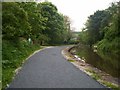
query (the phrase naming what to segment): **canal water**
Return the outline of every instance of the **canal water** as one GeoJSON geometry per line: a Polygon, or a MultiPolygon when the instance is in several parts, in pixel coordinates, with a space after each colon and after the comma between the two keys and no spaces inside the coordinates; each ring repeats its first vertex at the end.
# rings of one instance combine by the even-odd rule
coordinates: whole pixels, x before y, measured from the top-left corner
{"type": "Polygon", "coordinates": [[[106,54],[102,52],[94,52],[90,47],[83,45],[78,46],[80,47],[73,48],[76,50],[76,54],[80,56],[80,58],[85,58],[85,62],[86,62],[101,70],[102,70],[111,75],[114,77],[116,77],[120,78],[120,65],[119,67],[120,63],[120,56],[115,55],[111,54],[106,54]]]}

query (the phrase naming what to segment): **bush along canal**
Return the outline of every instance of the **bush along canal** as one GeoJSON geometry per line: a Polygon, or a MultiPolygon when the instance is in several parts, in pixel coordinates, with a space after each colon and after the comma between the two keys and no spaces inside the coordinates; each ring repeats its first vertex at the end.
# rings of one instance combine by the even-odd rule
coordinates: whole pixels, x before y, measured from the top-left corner
{"type": "MultiPolygon", "coordinates": [[[[120,63],[119,59],[120,61],[120,56],[111,54],[110,53],[106,53],[98,51],[97,50],[96,48],[98,47],[94,47],[96,50],[93,49],[88,46],[80,44],[81,45],[76,46],[70,50],[71,53],[75,55],[78,55],[80,58],[85,60],[85,62],[91,65],[96,68],[97,68],[102,71],[106,73],[114,78],[115,78],[118,83],[118,87],[119,86],[120,78],[120,71],[119,73],[120,69],[119,64],[120,63]]],[[[112,86],[113,89],[115,87],[113,86],[109,83],[103,82],[110,85],[106,85],[108,86],[112,86]]],[[[104,77],[107,79],[112,79],[107,81],[110,81],[113,79],[109,78],[104,77]]],[[[95,72],[90,70],[89,70],[91,72],[95,72]]],[[[99,76],[98,78],[100,78],[99,76]]]]}

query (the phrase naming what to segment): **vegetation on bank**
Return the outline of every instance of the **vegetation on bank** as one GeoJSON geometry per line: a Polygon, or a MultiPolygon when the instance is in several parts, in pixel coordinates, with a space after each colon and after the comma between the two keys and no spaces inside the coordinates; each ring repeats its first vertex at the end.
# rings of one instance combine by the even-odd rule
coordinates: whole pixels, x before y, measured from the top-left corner
{"type": "Polygon", "coordinates": [[[79,37],[79,39],[78,37],[80,43],[86,44],[91,46],[96,45],[97,45],[98,52],[99,51],[103,51],[101,52],[116,54],[118,55],[120,52],[120,42],[119,44],[120,40],[120,11],[119,13],[120,9],[120,2],[114,2],[116,3],[112,3],[112,5],[108,8],[104,10],[99,11],[101,10],[96,11],[93,15],[90,15],[85,25],[87,27],[83,28],[82,32],[80,32],[79,37]]]}
{"type": "Polygon", "coordinates": [[[84,61],[92,65],[97,68],[98,68],[103,71],[113,76],[114,77],[115,77],[119,78],[120,72],[118,72],[119,70],[119,65],[120,61],[119,61],[117,56],[113,54],[110,54],[106,53],[108,54],[99,51],[98,50],[96,54],[96,50],[93,50],[93,49],[86,45],[81,44],[80,46],[80,43],[78,47],[77,45],[74,49],[73,47],[73,50],[75,53],[76,54],[82,59],[86,60],[84,61]]]}
{"type": "Polygon", "coordinates": [[[2,61],[3,59],[2,64],[2,70],[3,68],[2,73],[2,88],[5,88],[7,84],[8,84],[10,83],[12,79],[15,74],[15,71],[19,66],[20,68],[25,59],[36,50],[40,49],[41,47],[42,46],[35,44],[37,45],[31,44],[27,41],[26,40],[22,40],[18,43],[10,42],[6,40],[4,40],[3,47],[2,47],[3,49],[2,56],[3,54],[2,61]]]}
{"type": "MultiPolygon", "coordinates": [[[[120,67],[119,68],[120,63],[119,65],[120,60],[119,62],[120,56],[119,57],[120,49],[120,42],[119,44],[120,40],[120,2],[114,2],[116,3],[112,3],[111,6],[104,10],[99,10],[94,13],[94,14],[89,16],[87,21],[85,25],[85,28],[83,28],[82,32],[80,32],[78,39],[80,43],[87,45],[88,45],[92,48],[97,50],[96,53],[107,62],[113,66],[114,66],[113,70],[115,69],[114,73],[115,72],[118,72],[116,76],[119,78],[120,77],[119,73],[120,67]],[[112,57],[113,58],[114,61],[112,61],[112,59],[108,59],[111,58],[110,55],[115,57],[112,57]],[[109,57],[110,58],[106,58],[108,57],[109,57]]],[[[108,67],[110,66],[106,67],[106,68],[110,68],[108,67]]]]}
{"type": "MultiPolygon", "coordinates": [[[[110,60],[109,63],[110,61],[109,65],[107,65],[109,58],[110,58],[112,57],[107,57],[106,56],[105,61],[99,58],[100,57],[96,58],[97,55],[98,57],[98,55],[94,53],[90,47],[83,45],[81,45],[81,47],[80,45],[78,49],[78,46],[75,46],[71,48],[69,52],[73,55],[74,55],[78,55],[78,57],[76,56],[78,58],[74,58],[76,57],[74,56],[73,57],[73,58],[68,59],[69,62],[73,63],[73,65],[74,65],[81,70],[92,77],[92,78],[96,80],[107,87],[108,87],[114,90],[120,90],[118,79],[119,78],[111,77],[113,76],[109,75],[112,73],[112,74],[112,75],[116,75],[118,77],[118,70],[117,72],[115,67],[119,67],[115,65],[119,64],[118,63],[110,60]],[[108,74],[108,73],[109,72],[112,72],[110,74],[108,74]],[[79,58],[83,59],[82,60],[78,59],[79,58]],[[109,71],[108,72],[105,72],[107,71],[105,70],[109,71]],[[111,65],[111,67],[109,67],[110,65],[111,65]],[[113,67],[112,65],[111,64],[113,64],[113,67]]],[[[72,57],[71,54],[69,57],[72,57]]]]}

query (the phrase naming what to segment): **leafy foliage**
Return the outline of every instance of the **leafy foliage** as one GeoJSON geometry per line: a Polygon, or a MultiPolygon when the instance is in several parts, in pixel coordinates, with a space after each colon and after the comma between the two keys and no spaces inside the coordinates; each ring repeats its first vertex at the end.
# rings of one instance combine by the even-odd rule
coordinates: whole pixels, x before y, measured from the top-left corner
{"type": "Polygon", "coordinates": [[[31,29],[29,24],[28,21],[27,13],[25,12],[23,8],[20,8],[18,4],[14,2],[14,3],[7,2],[6,4],[5,2],[2,4],[3,8],[3,12],[2,21],[3,19],[2,23],[3,27],[2,27],[3,29],[2,34],[3,32],[3,37],[4,39],[15,40],[19,38],[17,37],[25,37],[30,30],[31,29]]]}
{"type": "Polygon", "coordinates": [[[79,35],[79,41],[82,43],[87,44],[91,46],[97,43],[98,49],[106,52],[117,54],[120,53],[119,40],[120,42],[120,29],[119,31],[120,25],[120,8],[119,6],[120,2],[115,2],[117,3],[112,3],[112,5],[110,7],[105,10],[100,11],[96,11],[92,16],[91,14],[86,23],[86,28],[84,29],[83,30],[79,35]]]}
{"type": "MultiPolygon", "coordinates": [[[[24,2],[20,3],[14,2],[3,2],[3,37],[5,39],[16,41],[17,38],[19,40],[20,37],[23,37],[27,39],[30,38],[32,39],[33,43],[46,44],[61,44],[64,42],[64,38],[71,37],[67,35],[70,33],[70,28],[68,29],[66,29],[67,25],[64,24],[66,23],[65,18],[63,15],[58,13],[56,6],[49,2],[45,2],[39,3],[38,4],[34,2],[24,2]]],[[[69,25],[70,27],[70,23],[69,21],[69,25]]]]}

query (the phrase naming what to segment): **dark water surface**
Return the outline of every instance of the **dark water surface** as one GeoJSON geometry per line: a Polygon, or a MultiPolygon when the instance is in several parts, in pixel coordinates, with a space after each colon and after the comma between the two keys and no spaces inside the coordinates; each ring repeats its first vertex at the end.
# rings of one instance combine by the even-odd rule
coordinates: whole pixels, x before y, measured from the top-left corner
{"type": "Polygon", "coordinates": [[[94,52],[93,51],[90,47],[83,45],[78,46],[80,47],[76,47],[76,52],[77,50],[76,54],[78,54],[81,58],[85,58],[85,61],[90,64],[102,70],[111,75],[115,77],[119,77],[120,79],[120,56],[115,55],[111,54],[106,54],[102,52],[96,52],[98,53],[94,52]]]}

